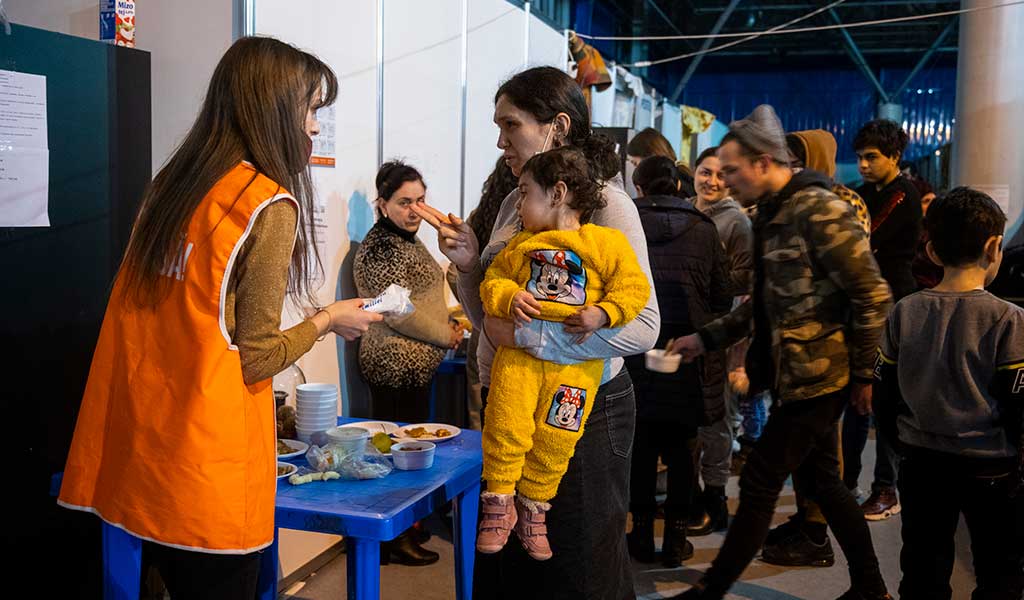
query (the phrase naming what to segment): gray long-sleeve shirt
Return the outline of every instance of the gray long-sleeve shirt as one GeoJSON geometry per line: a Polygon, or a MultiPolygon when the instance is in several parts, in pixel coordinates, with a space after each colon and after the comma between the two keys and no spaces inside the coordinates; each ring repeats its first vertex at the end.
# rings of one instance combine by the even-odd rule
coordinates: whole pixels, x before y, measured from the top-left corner
{"type": "Polygon", "coordinates": [[[1011,457],[1018,453],[1021,407],[1001,403],[1001,395],[1020,399],[1024,386],[1024,310],[981,290],[955,293],[926,290],[908,296],[899,302],[891,312],[881,344],[878,370],[890,365],[895,367],[899,390],[907,410],[897,418],[899,439],[909,445],[937,451],[984,458],[1011,457]]]}
{"type": "MultiPolygon", "coordinates": [[[[562,323],[533,319],[531,323],[516,330],[516,345],[538,359],[565,364],[596,359],[606,359],[602,383],[607,382],[622,369],[623,357],[645,352],[655,345],[660,327],[660,316],[655,294],[651,294],[647,304],[637,317],[621,328],[597,330],[584,344],[577,344],[575,335],[565,334],[562,323]]],[[[479,288],[486,270],[493,259],[521,229],[521,222],[515,207],[519,190],[514,190],[503,202],[495,223],[490,242],[482,253],[480,263],[470,273],[460,273],[457,284],[463,308],[475,327],[483,330],[484,314],[480,299],[479,288]]],[[[652,288],[653,284],[648,257],[646,240],[635,204],[622,188],[621,177],[617,176],[607,183],[602,192],[608,206],[596,212],[591,220],[595,224],[618,229],[626,236],[652,288]]],[[[477,356],[481,382],[487,387],[490,382],[490,370],[496,350],[485,332],[480,338],[477,356]]]]}

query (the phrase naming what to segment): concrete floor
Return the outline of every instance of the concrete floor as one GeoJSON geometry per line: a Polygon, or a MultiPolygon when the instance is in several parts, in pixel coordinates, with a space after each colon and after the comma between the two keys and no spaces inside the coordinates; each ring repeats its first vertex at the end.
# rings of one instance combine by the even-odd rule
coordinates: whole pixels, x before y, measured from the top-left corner
{"type": "MultiPolygon", "coordinates": [[[[833,539],[837,562],[831,568],[793,568],[777,567],[755,560],[732,590],[728,599],[785,600],[834,600],[848,588],[848,579],[845,560],[833,539]]],[[[429,526],[437,534],[425,546],[441,554],[441,560],[434,565],[418,568],[389,565],[381,568],[381,597],[385,600],[449,600],[454,598],[454,572],[452,546],[440,521],[435,519],[429,526]]],[[[723,539],[721,533],[692,539],[696,549],[695,557],[678,569],[651,568],[658,565],[633,564],[636,595],[642,600],[664,598],[688,588],[709,565],[723,539]]],[[[280,598],[296,600],[335,600],[346,598],[346,562],[343,554],[284,593],[280,598]]],[[[870,523],[873,540],[886,582],[894,596],[899,582],[900,521],[898,515],[887,521],[870,523]]],[[[952,581],[954,600],[968,600],[973,586],[969,542],[962,521],[957,537],[957,559],[952,581]]],[[[795,511],[793,490],[787,486],[780,499],[775,520],[780,523],[795,511]]],[[[866,450],[864,471],[860,484],[862,489],[869,489],[874,455],[873,439],[866,450]]],[[[730,481],[729,492],[731,509],[735,511],[736,477],[730,481]]],[[[663,522],[659,520],[656,525],[659,537],[663,522]]]]}

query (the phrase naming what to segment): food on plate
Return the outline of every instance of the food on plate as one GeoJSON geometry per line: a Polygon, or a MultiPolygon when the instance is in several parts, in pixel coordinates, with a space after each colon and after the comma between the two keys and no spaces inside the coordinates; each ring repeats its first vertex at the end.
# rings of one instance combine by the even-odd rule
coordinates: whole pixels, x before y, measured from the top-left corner
{"type": "Polygon", "coordinates": [[[328,471],[324,472],[315,472],[302,475],[295,474],[290,476],[288,480],[292,485],[302,485],[314,481],[325,481],[337,479],[340,479],[340,474],[332,471],[328,471]]]}
{"type": "Polygon", "coordinates": [[[404,434],[409,437],[417,439],[421,437],[434,436],[432,437],[442,438],[451,436],[453,434],[449,429],[439,428],[436,431],[432,432],[423,427],[416,427],[414,428],[404,430],[404,434]]]}
{"type": "Polygon", "coordinates": [[[277,434],[278,438],[292,439],[297,438],[296,421],[296,412],[294,407],[285,405],[278,408],[276,413],[277,427],[277,434]]]}
{"type": "Polygon", "coordinates": [[[387,454],[391,451],[391,447],[394,443],[386,433],[378,432],[372,437],[371,442],[377,450],[383,454],[387,454]]]}
{"type": "Polygon", "coordinates": [[[280,476],[284,475],[294,470],[293,466],[286,466],[278,465],[277,470],[277,475],[280,476]]]}
{"type": "Polygon", "coordinates": [[[277,454],[279,455],[290,454],[296,452],[296,448],[294,448],[280,440],[277,440],[277,454]]]}

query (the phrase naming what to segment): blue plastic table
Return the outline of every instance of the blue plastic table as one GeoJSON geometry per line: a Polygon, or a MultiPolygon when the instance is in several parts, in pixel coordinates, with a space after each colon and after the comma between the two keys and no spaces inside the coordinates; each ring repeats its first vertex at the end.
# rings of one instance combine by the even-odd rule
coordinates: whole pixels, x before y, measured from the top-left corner
{"type": "MultiPolygon", "coordinates": [[[[293,486],[283,479],[278,482],[275,519],[276,527],[346,536],[347,549],[347,597],[351,600],[377,600],[380,596],[380,542],[394,539],[418,520],[425,518],[447,502],[453,502],[456,596],[457,600],[471,600],[482,456],[480,431],[464,430],[454,440],[438,443],[433,468],[417,471],[394,471],[383,479],[360,481],[336,480],[293,486]]],[[[123,531],[103,523],[104,596],[106,600],[137,599],[140,580],[142,541],[123,531]]],[[[259,583],[259,597],[263,600],[274,600],[277,595],[278,548],[276,530],[274,543],[263,554],[259,583]]],[[[339,425],[359,419],[339,418],[339,425]]],[[[59,476],[54,478],[54,487],[59,491],[59,476]]]]}

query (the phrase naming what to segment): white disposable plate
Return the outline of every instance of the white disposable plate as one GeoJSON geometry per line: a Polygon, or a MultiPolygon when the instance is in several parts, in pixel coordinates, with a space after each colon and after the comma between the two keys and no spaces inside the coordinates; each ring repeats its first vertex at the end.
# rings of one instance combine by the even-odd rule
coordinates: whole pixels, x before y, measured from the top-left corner
{"type": "Polygon", "coordinates": [[[283,467],[288,469],[286,472],[277,476],[277,479],[280,479],[288,477],[291,475],[296,473],[298,469],[296,465],[289,463],[277,462],[278,468],[282,468],[283,467]]]}
{"type": "Polygon", "coordinates": [[[297,440],[289,439],[281,439],[280,441],[293,448],[293,452],[285,454],[279,454],[277,458],[279,459],[287,459],[296,457],[304,454],[308,450],[309,446],[307,443],[297,440]]]}
{"type": "Polygon", "coordinates": [[[437,442],[444,442],[455,438],[461,433],[461,429],[453,425],[434,423],[418,423],[400,427],[392,435],[392,437],[403,440],[411,440],[437,442]],[[419,437],[414,437],[407,435],[407,431],[417,428],[421,427],[432,433],[440,429],[445,429],[451,432],[450,436],[438,437],[434,435],[426,435],[419,437]]]}
{"type": "Polygon", "coordinates": [[[359,427],[368,431],[372,434],[382,432],[390,435],[400,428],[396,423],[387,421],[362,421],[360,422],[346,423],[340,426],[347,427],[359,427]]]}

